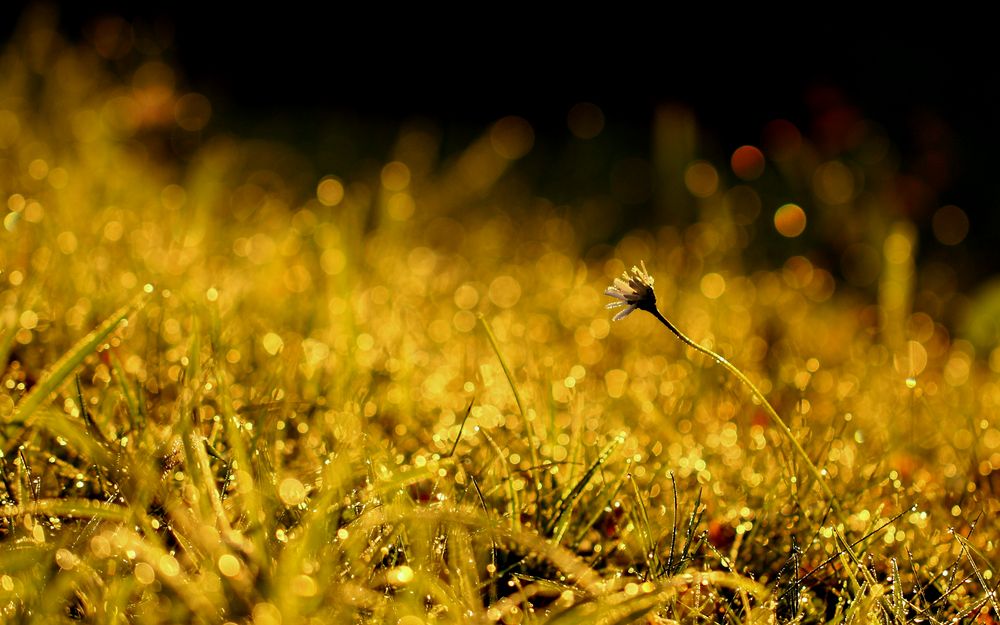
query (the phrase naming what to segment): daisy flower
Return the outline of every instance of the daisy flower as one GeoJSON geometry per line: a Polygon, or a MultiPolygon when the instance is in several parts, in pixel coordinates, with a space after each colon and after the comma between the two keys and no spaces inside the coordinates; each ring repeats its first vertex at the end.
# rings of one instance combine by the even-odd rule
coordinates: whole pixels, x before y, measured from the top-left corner
{"type": "Polygon", "coordinates": [[[605,294],[619,300],[607,304],[606,308],[611,309],[626,307],[614,316],[615,321],[623,319],[636,309],[640,309],[652,312],[656,310],[655,301],[655,294],[653,289],[654,279],[645,269],[644,261],[640,261],[641,267],[633,266],[631,273],[624,272],[621,278],[616,278],[611,286],[606,289],[605,294]]]}

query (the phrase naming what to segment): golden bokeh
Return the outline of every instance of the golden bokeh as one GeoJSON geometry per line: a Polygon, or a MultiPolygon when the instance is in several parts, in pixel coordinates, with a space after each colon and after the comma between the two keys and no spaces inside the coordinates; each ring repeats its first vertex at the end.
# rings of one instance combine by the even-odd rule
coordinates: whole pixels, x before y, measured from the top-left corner
{"type": "Polygon", "coordinates": [[[719,183],[719,178],[716,168],[709,163],[704,161],[699,161],[688,166],[684,174],[684,180],[687,188],[692,195],[701,198],[705,198],[713,196],[718,189],[719,183]]]}
{"type": "Polygon", "coordinates": [[[383,186],[390,191],[403,191],[409,185],[411,178],[411,173],[406,164],[399,161],[392,161],[383,167],[381,173],[381,181],[383,186]]]}
{"type": "Polygon", "coordinates": [[[806,226],[806,215],[804,210],[799,206],[791,203],[783,205],[777,209],[774,215],[774,225],[777,231],[783,236],[793,238],[802,234],[806,226]]]}
{"type": "Polygon", "coordinates": [[[495,123],[490,132],[490,142],[496,153],[507,160],[516,160],[526,155],[532,148],[534,144],[534,131],[528,121],[518,116],[509,116],[503,118],[495,123]]]}
{"type": "Polygon", "coordinates": [[[839,161],[830,161],[819,166],[813,176],[813,190],[817,197],[823,202],[834,205],[848,203],[856,194],[856,184],[852,172],[846,165],[839,161]]]}
{"type": "Polygon", "coordinates": [[[331,177],[326,177],[321,180],[317,186],[316,195],[320,202],[325,206],[331,207],[339,204],[343,200],[345,191],[343,185],[338,179],[331,177]]]}
{"type": "Polygon", "coordinates": [[[708,299],[717,299],[725,292],[726,286],[725,279],[719,273],[712,272],[704,275],[700,282],[700,290],[708,299]]]}

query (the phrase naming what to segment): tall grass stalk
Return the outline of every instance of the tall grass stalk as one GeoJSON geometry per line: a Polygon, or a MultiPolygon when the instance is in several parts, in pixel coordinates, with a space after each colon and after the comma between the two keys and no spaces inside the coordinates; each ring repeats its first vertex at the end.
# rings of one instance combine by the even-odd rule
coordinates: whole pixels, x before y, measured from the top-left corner
{"type": "Polygon", "coordinates": [[[716,352],[697,343],[682,332],[658,311],[653,287],[654,279],[646,270],[643,262],[640,267],[633,266],[631,276],[627,273],[623,274],[623,278],[616,280],[604,293],[618,300],[606,306],[610,308],[625,307],[615,315],[614,320],[621,320],[635,310],[644,310],[650,313],[687,346],[709,357],[723,367],[749,388],[753,396],[764,408],[772,422],[776,424],[819,485],[831,507],[839,517],[842,509],[838,500],[822,474],[798,441],[791,430],[757,386],[737,367],[716,352]]]}
{"type": "Polygon", "coordinates": [[[686,345],[699,352],[711,358],[733,375],[748,388],[791,445],[820,487],[829,503],[836,513],[840,514],[842,510],[839,501],[827,483],[824,476],[801,445],[790,428],[759,389],[741,370],[726,359],[712,350],[701,345],[689,338],[668,320],[655,308],[650,312],[680,340],[686,345]]]}

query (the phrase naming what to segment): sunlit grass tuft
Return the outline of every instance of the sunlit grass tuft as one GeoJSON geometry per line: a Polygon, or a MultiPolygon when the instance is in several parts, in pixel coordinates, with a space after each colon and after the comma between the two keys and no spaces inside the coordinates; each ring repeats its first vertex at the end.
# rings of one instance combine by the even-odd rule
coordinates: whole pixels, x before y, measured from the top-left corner
{"type": "MultiPolygon", "coordinates": [[[[936,316],[965,301],[932,289],[940,265],[918,275],[913,225],[863,210],[870,223],[834,233],[820,229],[823,201],[853,210],[854,171],[799,139],[797,155],[769,153],[760,188],[727,181],[708,160],[690,153],[658,176],[687,180],[680,197],[665,182],[655,230],[624,230],[616,218],[642,190],[627,185],[641,159],[623,158],[606,190],[560,202],[541,196],[530,149],[541,142],[526,119],[508,117],[453,152],[441,151],[441,132],[422,125],[406,126],[381,160],[360,159],[351,171],[325,171],[287,146],[212,132],[204,96],[187,92],[168,65],[135,53],[109,62],[102,46],[69,44],[54,34],[54,17],[43,11],[24,24],[0,66],[0,189],[7,208],[0,237],[0,620],[105,623],[312,623],[941,622],[996,618],[996,467],[1000,466],[999,388],[982,347],[954,335],[936,316]],[[801,247],[791,253],[760,206],[822,180],[804,236],[819,250],[827,237],[847,240],[843,273],[801,247]],[[615,286],[626,311],[652,311],[682,343],[643,314],[613,325],[601,294],[634,258],[657,271],[655,299],[645,266],[615,286]],[[679,206],[691,209],[691,225],[680,226],[679,206]]],[[[878,185],[888,166],[866,156],[856,184],[878,185]]],[[[562,171],[598,167],[572,144],[562,171]]],[[[600,140],[602,122],[571,141],[600,140]]],[[[661,123],[684,125],[684,117],[665,109],[661,123]]]]}

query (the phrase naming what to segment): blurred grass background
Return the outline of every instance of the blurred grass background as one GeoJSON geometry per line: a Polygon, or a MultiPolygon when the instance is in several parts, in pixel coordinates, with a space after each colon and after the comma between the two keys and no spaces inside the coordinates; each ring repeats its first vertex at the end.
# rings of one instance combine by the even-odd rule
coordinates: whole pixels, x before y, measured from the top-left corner
{"type": "MultiPolygon", "coordinates": [[[[992,70],[968,62],[984,53],[982,39],[945,28],[885,29],[848,20],[788,27],[768,24],[764,15],[755,30],[695,13],[668,21],[622,11],[599,16],[570,10],[551,18],[510,8],[462,29],[410,8],[386,17],[360,7],[307,8],[262,12],[184,2],[170,7],[53,6],[56,30],[83,44],[104,36],[104,56],[125,75],[144,57],[163,60],[171,67],[173,84],[206,96],[211,104],[211,124],[197,135],[229,133],[291,147],[302,159],[294,163],[303,193],[312,180],[332,171],[347,178],[368,174],[387,159],[402,129],[416,127],[432,136],[435,158],[454,158],[488,126],[510,114],[526,119],[532,129],[532,148],[518,163],[515,180],[560,207],[595,241],[612,241],[632,228],[696,222],[699,200],[684,188],[684,167],[704,158],[718,168],[723,189],[745,181],[729,166],[734,151],[745,144],[763,149],[771,165],[750,185],[761,198],[764,218],[788,201],[803,205],[815,219],[801,238],[791,242],[769,237],[773,230],[755,226],[752,253],[772,264],[807,249],[840,274],[859,263],[849,249],[875,213],[912,222],[920,236],[917,258],[952,270],[948,279],[968,293],[1000,269],[995,253],[1000,191],[989,166],[998,135],[994,112],[1000,101],[992,70]],[[814,173],[822,163],[842,160],[853,168],[848,201],[820,191],[814,173]],[[933,217],[943,206],[958,206],[975,224],[956,246],[955,235],[934,236],[933,217]],[[595,104],[602,119],[595,137],[579,140],[569,127],[568,114],[579,103],[595,104]],[[789,121],[805,143],[784,154],[785,166],[773,161],[783,139],[778,120],[789,121]],[[597,197],[609,200],[603,211],[587,210],[580,205],[597,197]]],[[[199,140],[178,130],[163,149],[181,156],[199,140]]],[[[10,4],[4,23],[12,36],[21,8],[10,4]]]]}

